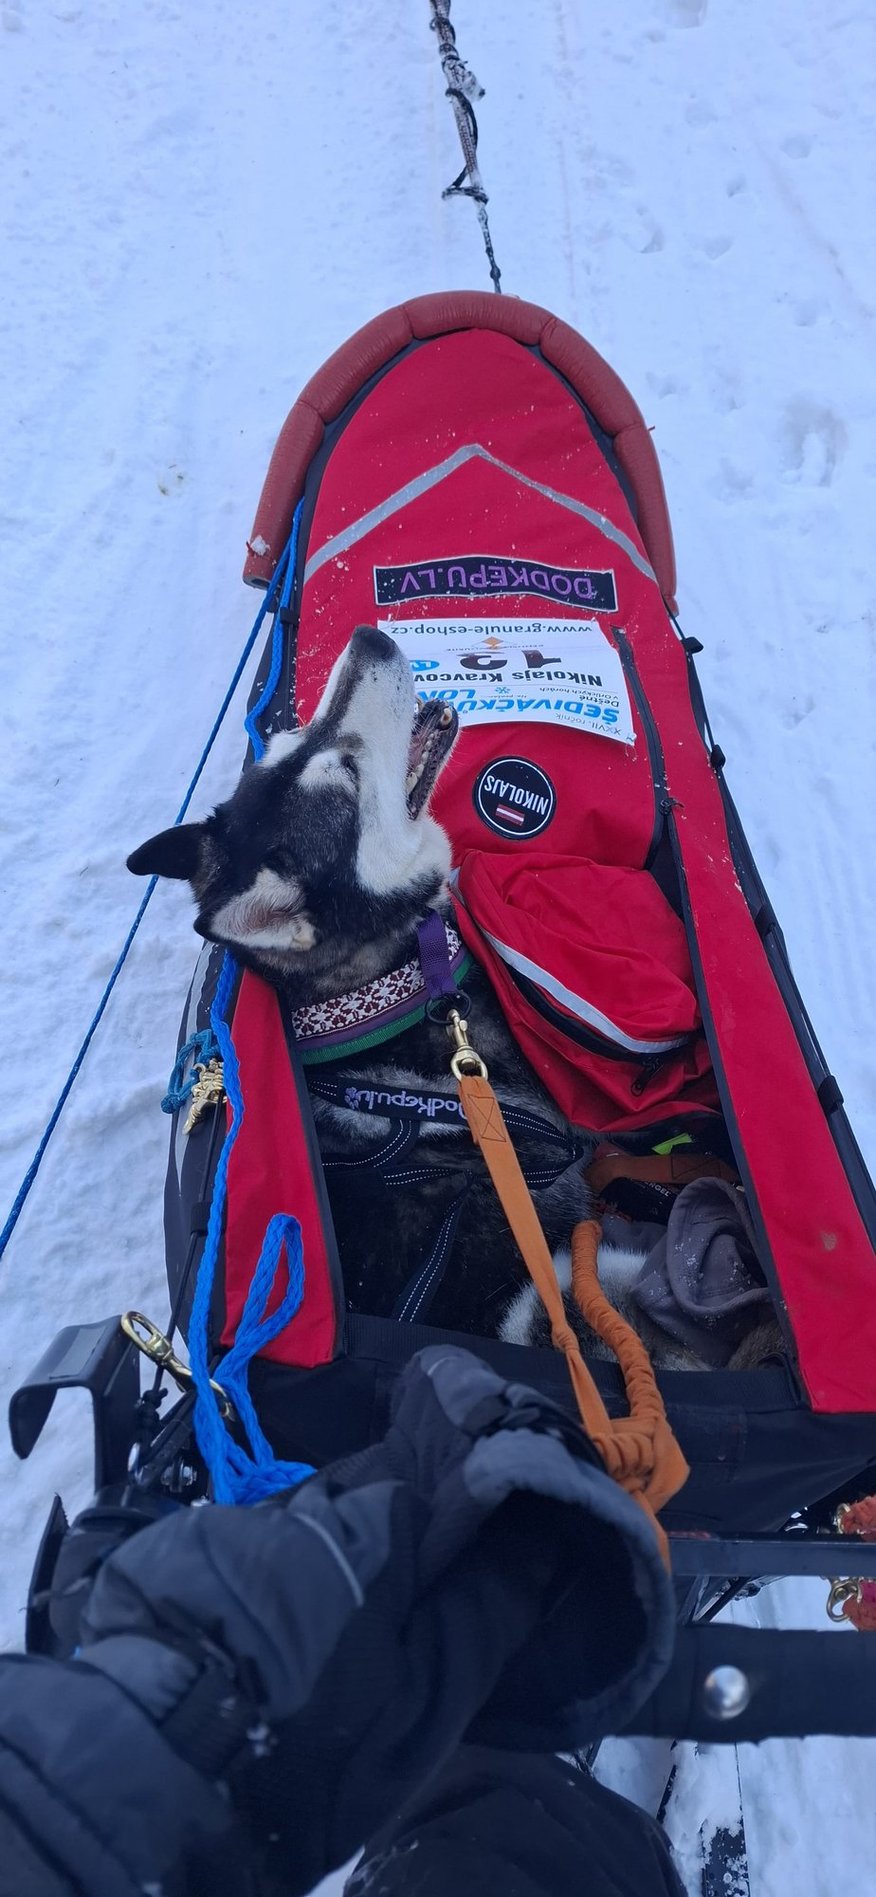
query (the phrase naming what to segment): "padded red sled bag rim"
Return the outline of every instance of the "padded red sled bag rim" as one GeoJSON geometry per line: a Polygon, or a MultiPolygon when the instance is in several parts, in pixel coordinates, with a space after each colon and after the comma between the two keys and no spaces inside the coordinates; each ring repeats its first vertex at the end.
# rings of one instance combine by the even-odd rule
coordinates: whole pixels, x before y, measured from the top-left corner
{"type": "Polygon", "coordinates": [[[653,1122],[664,1105],[701,1112],[717,1104],[684,927],[653,878],[646,871],[533,852],[510,864],[505,854],[469,850],[454,877],[460,932],[488,971],[516,1041],[560,1107],[573,1122],[599,1132],[653,1122]]]}

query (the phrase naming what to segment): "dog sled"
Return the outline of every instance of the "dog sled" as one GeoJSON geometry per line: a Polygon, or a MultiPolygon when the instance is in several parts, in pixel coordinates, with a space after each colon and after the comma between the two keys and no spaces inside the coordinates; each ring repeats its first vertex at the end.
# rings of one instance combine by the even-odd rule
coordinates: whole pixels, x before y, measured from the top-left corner
{"type": "MultiPolygon", "coordinates": [[[[454,845],[455,981],[472,956],[486,967],[523,1052],[587,1140],[593,1187],[605,1216],[669,1228],[694,1184],[745,1204],[745,1240],[780,1336],[753,1368],[730,1363],[738,1310],[701,1276],[699,1317],[713,1345],[709,1368],[658,1371],[659,1394],[691,1473],[661,1513],[680,1601],[678,1663],[640,1717],[636,1731],[729,1741],[782,1733],[874,1731],[868,1643],[712,1625],[733,1596],[777,1575],[825,1575],[834,1616],[876,1625],[876,1195],[790,970],[782,933],[742,831],[696,677],[697,642],[678,627],[672,534],[652,438],[621,380],[585,341],[543,309],[503,296],[460,293],[422,297],[378,317],[338,350],[307,386],[282,428],[256,514],[243,577],[266,594],[272,624],[248,704],[249,764],[273,734],[308,721],[354,626],[374,624],[402,647],[422,701],[453,706],[460,734],[435,791],[434,812],[454,845]]],[[[121,1535],[210,1487],[190,1376],[168,1341],[177,1328],[223,1390],[230,1361],[248,1360],[248,1412],[274,1458],[316,1467],[377,1437],[398,1369],[423,1346],[447,1340],[475,1350],[499,1372],[574,1408],[561,1354],[452,1326],[452,1218],[444,1219],[419,1275],[441,1292],[393,1313],[347,1308],[327,1185],[314,1130],[313,1097],[330,1098],[338,1056],[428,1015],[428,984],[415,969],[412,986],[289,1025],[268,985],[207,943],[187,997],[168,1103],[172,1116],[165,1208],[171,1315],[166,1335],[136,1316],[65,1330],[12,1401],[14,1446],[28,1455],[59,1389],[84,1384],[94,1401],[98,1501],[73,1537],[56,1499],[37,1561],[27,1619],[31,1649],[63,1654],[75,1645],[74,1584],[121,1535]],[[267,1230],[280,1214],[298,1220],[305,1271],[293,1299],[272,1278],[290,1230],[279,1231],[256,1317],[251,1295],[267,1230]],[[161,1375],[179,1379],[179,1400],[159,1413],[161,1375]],[[235,1097],[215,1024],[220,1017],[233,1051],[235,1097]],[[141,1393],[138,1367],[144,1352],[157,1376],[141,1393]]],[[[389,1121],[401,1154],[415,1122],[448,1109],[398,1081],[351,1105],[389,1121]]],[[[588,1365],[609,1416],[625,1413],[626,1388],[615,1364],[601,1357],[588,1365]]]]}

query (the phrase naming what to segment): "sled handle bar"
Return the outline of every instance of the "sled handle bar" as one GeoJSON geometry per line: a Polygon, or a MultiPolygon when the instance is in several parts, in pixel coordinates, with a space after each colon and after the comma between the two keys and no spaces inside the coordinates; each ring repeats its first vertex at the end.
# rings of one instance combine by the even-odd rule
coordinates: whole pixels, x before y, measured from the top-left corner
{"type": "Polygon", "coordinates": [[[853,1737],[876,1736],[876,1642],[862,1635],[747,1628],[713,1623],[679,1629],[670,1668],[623,1734],[723,1744],[825,1734],[853,1737]]]}
{"type": "Polygon", "coordinates": [[[690,1535],[670,1533],[669,1540],[673,1576],[741,1580],[800,1576],[828,1578],[851,1573],[876,1580],[876,1542],[865,1542],[853,1537],[809,1532],[736,1536],[690,1535]]]}

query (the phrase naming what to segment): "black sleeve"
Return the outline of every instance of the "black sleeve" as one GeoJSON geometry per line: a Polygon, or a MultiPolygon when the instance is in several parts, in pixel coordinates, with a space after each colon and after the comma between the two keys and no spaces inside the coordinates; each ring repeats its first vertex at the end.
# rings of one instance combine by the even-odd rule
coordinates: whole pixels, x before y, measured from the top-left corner
{"type": "Polygon", "coordinates": [[[664,1832],[648,1814],[556,1756],[513,1755],[465,1745],[428,1785],[368,1843],[363,1858],[344,1888],[348,1897],[478,1897],[500,1891],[506,1897],[666,1897],[685,1897],[664,1832]]]}
{"type": "Polygon", "coordinates": [[[30,1851],[45,1865],[40,1897],[83,1890],[96,1897],[160,1890],[162,1897],[248,1897],[248,1892],[304,1893],[350,1857],[391,1811],[452,1755],[465,1733],[511,1749],[568,1749],[625,1722],[665,1669],[673,1640],[673,1599],[646,1516],[605,1475],[589,1442],[562,1412],[521,1386],[507,1385],[467,1352],[438,1347],[413,1360],[399,1386],[390,1431],[382,1444],[258,1509],[195,1507],[137,1534],[105,1562],[84,1617],[81,1652],[67,1665],[29,1659],[0,1661],[0,1835],[0,1897],[20,1897],[26,1883],[9,1881],[4,1865],[30,1851]]]}

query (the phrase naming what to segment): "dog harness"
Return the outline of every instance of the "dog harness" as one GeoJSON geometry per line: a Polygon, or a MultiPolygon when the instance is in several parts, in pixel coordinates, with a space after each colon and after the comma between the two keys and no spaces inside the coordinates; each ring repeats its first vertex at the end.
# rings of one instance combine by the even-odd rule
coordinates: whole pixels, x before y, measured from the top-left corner
{"type": "MultiPolygon", "coordinates": [[[[324,1072],[326,1066],[384,1042],[430,1015],[440,1032],[450,1004],[464,1007],[467,1001],[459,985],[472,960],[453,927],[432,911],[418,924],[418,955],[391,973],[347,995],[296,1010],[290,1017],[304,1064],[318,1070],[307,1078],[310,1095],[338,1107],[390,1121],[387,1141],[377,1150],[348,1159],[324,1158],[325,1175],[371,1171],[379,1176],[386,1191],[405,1190],[443,1178],[459,1182],[424,1257],[417,1260],[390,1316],[404,1322],[423,1321],[447,1269],[466,1199],[482,1172],[476,1149],[466,1137],[462,1151],[447,1163],[416,1164],[416,1148],[423,1126],[439,1124],[467,1134],[466,1120],[456,1094],[357,1085],[324,1072]]],[[[554,1183],[585,1151],[585,1142],[539,1115],[509,1106],[503,1114],[511,1136],[536,1137],[554,1150],[554,1157],[522,1171],[529,1190],[540,1190],[554,1183]]]]}

